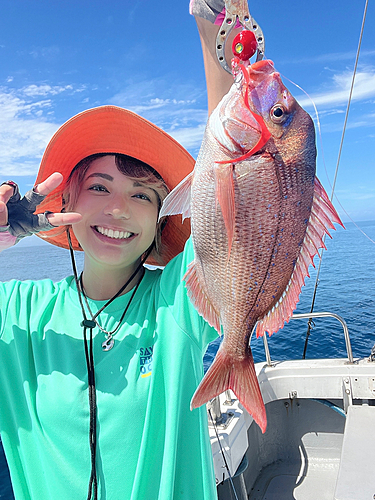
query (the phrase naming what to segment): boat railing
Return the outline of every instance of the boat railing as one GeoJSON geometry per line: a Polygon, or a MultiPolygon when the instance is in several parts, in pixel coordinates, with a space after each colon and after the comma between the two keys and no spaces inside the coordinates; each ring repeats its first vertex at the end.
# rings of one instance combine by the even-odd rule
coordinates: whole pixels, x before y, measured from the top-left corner
{"type": "MultiPolygon", "coordinates": [[[[309,319],[318,318],[331,317],[339,321],[343,328],[348,359],[348,363],[353,364],[353,357],[351,345],[348,328],[346,323],[344,319],[338,315],[334,313],[324,312],[311,312],[309,313],[293,314],[291,319],[309,319]]],[[[263,336],[264,345],[267,365],[271,366],[272,364],[270,352],[268,344],[266,332],[263,336]]]]}

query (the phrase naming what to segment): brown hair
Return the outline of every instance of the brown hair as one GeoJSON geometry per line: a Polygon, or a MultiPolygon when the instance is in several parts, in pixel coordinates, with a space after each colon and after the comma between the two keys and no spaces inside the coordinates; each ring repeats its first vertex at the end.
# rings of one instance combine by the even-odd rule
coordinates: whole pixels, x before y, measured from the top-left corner
{"type": "MultiPolygon", "coordinates": [[[[93,161],[104,156],[114,156],[116,166],[121,173],[141,183],[154,190],[158,200],[158,210],[160,211],[161,206],[165,198],[169,192],[169,190],[159,173],[149,165],[135,158],[123,154],[113,153],[99,153],[87,157],[82,160],[75,166],[65,184],[63,194],[63,202],[62,211],[66,212],[73,211],[76,204],[85,175],[88,169],[93,161]]],[[[154,248],[151,253],[151,257],[157,262],[162,263],[161,256],[162,251],[161,234],[167,220],[164,218],[157,223],[154,244],[154,248]]]]}

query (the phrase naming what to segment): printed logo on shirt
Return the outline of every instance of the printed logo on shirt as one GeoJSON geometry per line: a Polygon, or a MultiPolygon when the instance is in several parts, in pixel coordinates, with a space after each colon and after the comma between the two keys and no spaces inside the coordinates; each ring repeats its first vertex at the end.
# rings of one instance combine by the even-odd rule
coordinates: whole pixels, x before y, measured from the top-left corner
{"type": "Polygon", "coordinates": [[[141,377],[144,378],[150,376],[152,373],[152,362],[153,350],[153,346],[148,346],[150,347],[140,348],[140,369],[141,377]]]}

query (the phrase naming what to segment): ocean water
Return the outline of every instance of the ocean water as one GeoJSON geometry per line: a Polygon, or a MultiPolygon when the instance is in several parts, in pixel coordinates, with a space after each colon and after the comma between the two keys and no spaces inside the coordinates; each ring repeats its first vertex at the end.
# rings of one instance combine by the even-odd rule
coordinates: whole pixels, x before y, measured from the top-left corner
{"type": "MultiPolygon", "coordinates": [[[[323,253],[322,263],[314,311],[327,311],[340,315],[348,325],[354,357],[367,357],[375,343],[375,280],[373,264],[375,260],[375,245],[366,238],[353,223],[346,223],[346,231],[340,228],[332,232],[333,239],[326,239],[327,251],[323,253]]],[[[22,243],[0,254],[1,281],[13,279],[37,279],[50,278],[57,281],[71,274],[71,265],[68,251],[47,244],[30,246],[22,243]]],[[[307,358],[342,357],[347,356],[342,326],[334,319],[316,319],[307,347],[307,358]]],[[[268,340],[272,360],[302,359],[307,327],[307,320],[292,320],[268,340]]],[[[296,312],[301,313],[310,311],[317,270],[310,267],[311,278],[306,280],[296,312]]],[[[8,473],[2,450],[0,446],[0,498],[6,500],[13,499],[8,473]]],[[[251,342],[255,362],[264,361],[263,339],[253,338],[251,342]]],[[[367,221],[358,224],[369,237],[375,240],[375,221],[367,221]]],[[[205,369],[210,365],[220,342],[219,340],[210,345],[205,357],[205,369]]],[[[79,251],[76,255],[78,268],[83,268],[83,255],[79,251]]],[[[316,258],[316,268],[320,259],[316,258]]]]}

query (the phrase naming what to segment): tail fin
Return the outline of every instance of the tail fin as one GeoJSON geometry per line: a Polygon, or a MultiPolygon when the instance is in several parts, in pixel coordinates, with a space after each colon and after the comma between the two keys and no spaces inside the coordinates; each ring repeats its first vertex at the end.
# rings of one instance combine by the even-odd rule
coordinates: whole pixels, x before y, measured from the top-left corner
{"type": "Polygon", "coordinates": [[[220,348],[216,355],[215,359],[196,391],[191,401],[191,409],[196,408],[222,393],[227,389],[231,389],[244,407],[252,415],[264,434],[267,425],[266,412],[256,374],[251,350],[249,350],[249,356],[241,360],[234,359],[227,354],[220,348]]]}

